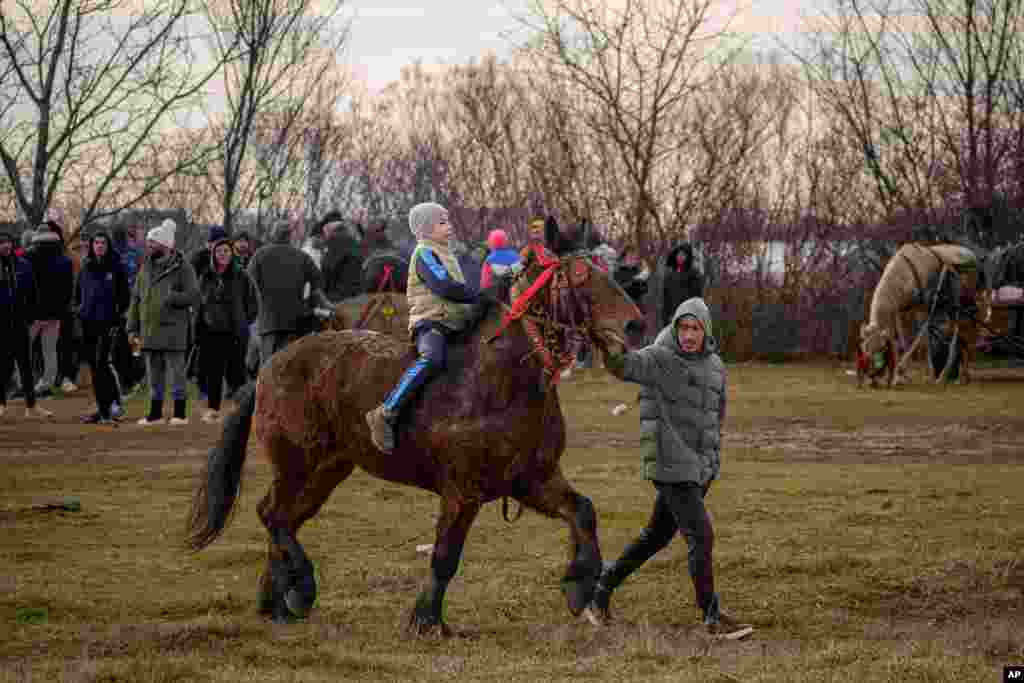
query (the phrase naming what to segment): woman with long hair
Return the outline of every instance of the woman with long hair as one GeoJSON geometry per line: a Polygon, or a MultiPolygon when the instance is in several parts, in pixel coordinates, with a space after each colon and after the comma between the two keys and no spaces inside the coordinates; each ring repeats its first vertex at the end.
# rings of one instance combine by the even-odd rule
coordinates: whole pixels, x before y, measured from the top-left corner
{"type": "Polygon", "coordinates": [[[111,408],[118,398],[118,388],[111,364],[111,351],[116,332],[129,305],[130,295],[127,276],[119,254],[113,250],[109,234],[98,230],[88,240],[89,250],[79,275],[75,298],[78,314],[82,324],[82,352],[90,368],[97,411],[83,416],[82,421],[88,424],[109,424],[112,420],[111,408]]]}

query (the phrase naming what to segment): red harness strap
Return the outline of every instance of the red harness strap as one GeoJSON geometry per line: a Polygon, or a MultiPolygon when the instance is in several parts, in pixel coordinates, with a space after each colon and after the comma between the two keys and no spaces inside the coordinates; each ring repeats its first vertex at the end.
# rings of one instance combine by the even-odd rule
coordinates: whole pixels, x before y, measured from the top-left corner
{"type": "MultiPolygon", "coordinates": [[[[358,320],[353,329],[360,330],[364,327],[372,311],[376,309],[377,300],[371,297],[364,307],[358,320]]],[[[392,280],[393,266],[387,263],[384,267],[384,271],[381,277],[374,294],[378,294],[384,291],[385,287],[390,284],[392,280]]]]}
{"type": "Polygon", "coordinates": [[[535,296],[553,277],[559,264],[557,259],[549,255],[541,245],[533,245],[533,252],[537,261],[546,268],[542,273],[531,285],[528,289],[520,294],[511,305],[511,310],[504,315],[502,323],[494,337],[499,337],[511,322],[522,317],[527,311],[535,296]]]}
{"type": "Polygon", "coordinates": [[[381,292],[387,285],[392,284],[393,265],[385,264],[383,273],[377,287],[377,293],[381,292]]]}
{"type": "MultiPolygon", "coordinates": [[[[508,311],[503,317],[502,324],[491,339],[499,337],[512,321],[522,318],[526,313],[536,297],[543,288],[549,285],[558,271],[560,260],[554,256],[540,243],[531,246],[536,261],[546,268],[527,290],[518,295],[508,311]]],[[[551,385],[557,384],[560,378],[562,369],[571,363],[572,354],[568,352],[557,358],[545,342],[544,336],[537,322],[526,318],[523,324],[528,337],[531,341],[536,353],[541,356],[542,364],[549,375],[551,385]]]]}

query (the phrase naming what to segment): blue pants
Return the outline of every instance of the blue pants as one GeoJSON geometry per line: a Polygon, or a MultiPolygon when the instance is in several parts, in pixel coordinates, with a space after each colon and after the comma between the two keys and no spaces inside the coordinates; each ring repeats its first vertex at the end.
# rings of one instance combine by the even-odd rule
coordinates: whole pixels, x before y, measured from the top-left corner
{"type": "Polygon", "coordinates": [[[419,357],[406,371],[396,386],[384,401],[384,405],[387,411],[396,417],[424,384],[445,369],[447,354],[447,337],[443,331],[435,327],[428,327],[417,333],[416,344],[419,357]]]}

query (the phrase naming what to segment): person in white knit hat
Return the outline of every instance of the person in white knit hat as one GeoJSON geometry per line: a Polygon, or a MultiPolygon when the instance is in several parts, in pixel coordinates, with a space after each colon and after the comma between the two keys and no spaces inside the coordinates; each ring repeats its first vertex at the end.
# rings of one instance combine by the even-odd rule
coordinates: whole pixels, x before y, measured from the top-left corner
{"type": "Polygon", "coordinates": [[[168,219],[146,234],[146,256],[133,290],[127,328],[134,347],[141,348],[146,360],[151,389],[151,400],[149,414],[138,422],[145,426],[163,423],[163,405],[167,376],[171,379],[171,393],[174,400],[174,410],[170,425],[187,424],[186,365],[191,309],[199,304],[200,294],[195,270],[175,247],[176,223],[168,219]]]}
{"type": "Polygon", "coordinates": [[[478,290],[467,282],[460,265],[448,244],[453,234],[447,209],[439,204],[427,202],[414,206],[409,213],[409,228],[418,241],[410,261],[407,284],[410,336],[417,349],[418,357],[408,368],[382,404],[365,415],[374,445],[384,453],[392,453],[396,446],[396,427],[403,408],[417,396],[424,385],[446,368],[448,339],[454,334],[470,327],[475,320],[477,303],[481,300],[478,290]]]}

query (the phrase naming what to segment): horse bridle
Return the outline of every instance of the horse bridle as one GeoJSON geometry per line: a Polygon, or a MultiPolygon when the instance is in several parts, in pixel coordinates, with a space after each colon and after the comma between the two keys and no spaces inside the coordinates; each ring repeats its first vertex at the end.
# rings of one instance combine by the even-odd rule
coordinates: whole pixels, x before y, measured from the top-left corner
{"type": "MultiPolygon", "coordinates": [[[[541,360],[545,374],[549,375],[549,382],[556,383],[562,371],[573,363],[576,345],[591,335],[593,326],[590,303],[581,296],[579,289],[589,284],[593,265],[584,261],[585,253],[574,252],[554,259],[537,254],[540,266],[553,269],[546,283],[533,294],[524,309],[520,313],[515,305],[501,304],[506,310],[505,324],[516,318],[520,318],[533,348],[523,361],[536,354],[541,360]],[[577,312],[581,314],[582,320],[577,319],[577,312]],[[568,264],[577,264],[571,270],[568,264]]],[[[533,282],[525,269],[517,275],[510,291],[514,301],[525,295],[533,282]]]]}

